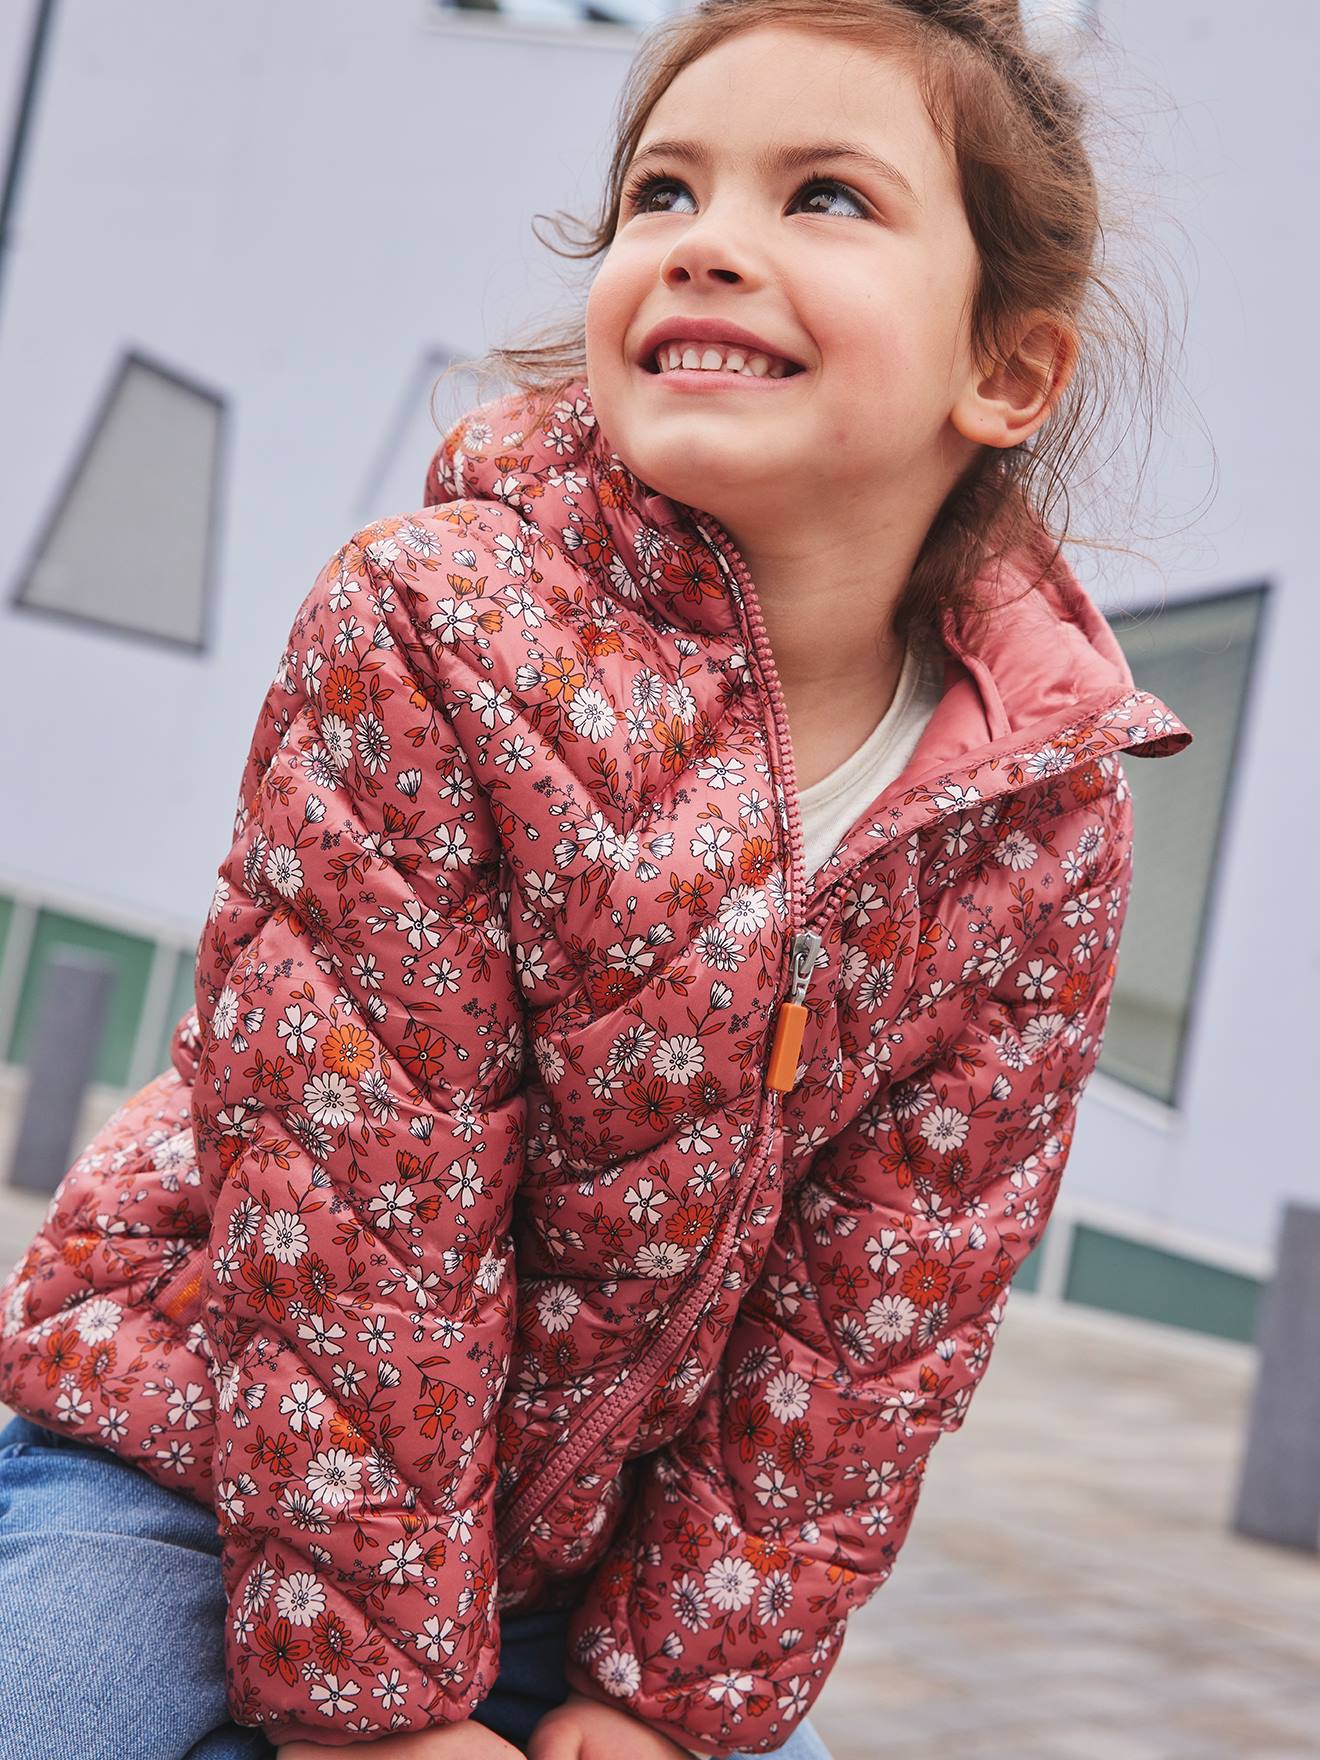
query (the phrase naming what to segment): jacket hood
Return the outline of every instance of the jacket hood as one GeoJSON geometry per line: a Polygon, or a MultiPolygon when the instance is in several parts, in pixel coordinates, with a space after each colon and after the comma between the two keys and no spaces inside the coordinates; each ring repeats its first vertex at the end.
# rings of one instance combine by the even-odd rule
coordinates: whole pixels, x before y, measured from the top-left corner
{"type": "MultiPolygon", "coordinates": [[[[1042,528],[1038,544],[986,565],[975,586],[995,608],[990,616],[971,618],[963,607],[945,609],[939,634],[947,654],[944,697],[914,754],[908,771],[945,768],[984,746],[1023,735],[1081,704],[1122,700],[1136,689],[1123,648],[1060,550],[1057,555],[1042,528]]],[[[572,419],[551,428],[553,446],[539,433],[527,437],[528,401],[516,391],[479,404],[454,421],[433,455],[424,486],[427,506],[459,496],[505,503],[534,524],[541,498],[572,476],[582,505],[592,509],[601,556],[632,557],[654,549],[657,534],[691,552],[707,545],[706,530],[723,531],[713,516],[655,490],[633,474],[595,418],[587,382],[578,379],[560,401],[572,419]]],[[[616,572],[601,580],[609,595],[648,601],[652,612],[673,626],[706,635],[737,626],[717,568],[696,560],[685,570],[619,580],[616,572]]],[[[1185,730],[1170,716],[1167,730],[1128,748],[1137,756],[1166,756],[1189,743],[1185,730]]]]}

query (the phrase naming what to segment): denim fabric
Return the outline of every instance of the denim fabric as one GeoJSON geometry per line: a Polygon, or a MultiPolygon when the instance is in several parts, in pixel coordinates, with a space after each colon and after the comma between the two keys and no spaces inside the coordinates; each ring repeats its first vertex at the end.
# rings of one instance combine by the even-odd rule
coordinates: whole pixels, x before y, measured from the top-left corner
{"type": "MultiPolygon", "coordinates": [[[[220,1546],[214,1513],[188,1497],[168,1491],[119,1457],[14,1416],[0,1432],[0,1750],[5,1760],[48,1760],[56,1754],[90,1760],[272,1760],[276,1751],[259,1731],[236,1725],[227,1715],[223,1651],[226,1604],[219,1571],[220,1546]]],[[[568,1695],[561,1662],[567,1611],[503,1616],[498,1684],[472,1717],[521,1748],[538,1719],[568,1695]]],[[[784,1760],[831,1760],[810,1724],[802,1724],[776,1753],[784,1760]]]]}

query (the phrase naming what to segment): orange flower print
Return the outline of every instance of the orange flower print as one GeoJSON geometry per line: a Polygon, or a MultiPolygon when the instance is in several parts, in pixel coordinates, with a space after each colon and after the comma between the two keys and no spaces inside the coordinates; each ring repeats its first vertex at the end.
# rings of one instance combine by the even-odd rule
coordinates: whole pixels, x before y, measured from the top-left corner
{"type": "Polygon", "coordinates": [[[585,685],[586,675],[573,657],[564,655],[563,650],[557,650],[555,656],[542,664],[543,680],[547,696],[552,698],[561,697],[565,703],[571,702],[579,689],[585,685]]]}
{"type": "Polygon", "coordinates": [[[48,1387],[53,1387],[64,1373],[74,1368],[80,1360],[77,1333],[71,1328],[61,1328],[54,1331],[44,1340],[38,1365],[48,1387]]]}
{"type": "Polygon", "coordinates": [[[349,1022],[333,1029],[324,1039],[321,1049],[323,1061],[329,1068],[355,1082],[374,1062],[371,1037],[361,1028],[349,1022]]]}
{"type": "Polygon", "coordinates": [[[744,884],[759,886],[764,884],[776,865],[776,852],[774,842],[763,834],[755,834],[744,839],[739,855],[739,874],[744,884]]]}
{"type": "Polygon", "coordinates": [[[684,771],[693,760],[694,755],[692,734],[678,715],[666,719],[656,719],[652,730],[659,748],[661,767],[676,775],[684,771]]]}
{"type": "Polygon", "coordinates": [[[340,1617],[330,1612],[322,1612],[314,1621],[311,1628],[311,1643],[317,1662],[323,1670],[332,1671],[340,1664],[352,1658],[354,1648],[348,1627],[340,1617]]]}
{"type": "Polygon", "coordinates": [[[900,1282],[901,1292],[920,1307],[928,1307],[942,1300],[950,1283],[949,1267],[931,1254],[921,1253],[908,1266],[900,1282]]]}
{"type": "Polygon", "coordinates": [[[367,703],[367,694],[359,674],[354,668],[342,665],[334,668],[327,676],[323,689],[326,712],[338,714],[349,720],[355,720],[365,710],[367,703]]]}
{"type": "Polygon", "coordinates": [[[623,647],[622,637],[617,629],[607,628],[599,623],[589,622],[578,632],[587,656],[594,658],[621,652],[623,647]]]}
{"type": "Polygon", "coordinates": [[[433,1390],[429,1391],[425,1400],[414,1405],[413,1416],[420,1421],[420,1433],[430,1439],[434,1439],[438,1432],[450,1430],[454,1423],[459,1401],[458,1389],[446,1384],[438,1384],[433,1390]]]}
{"type": "Polygon", "coordinates": [[[100,1241],[100,1236],[91,1233],[75,1232],[67,1237],[61,1248],[61,1257],[71,1266],[80,1267],[90,1259],[100,1241]]]}

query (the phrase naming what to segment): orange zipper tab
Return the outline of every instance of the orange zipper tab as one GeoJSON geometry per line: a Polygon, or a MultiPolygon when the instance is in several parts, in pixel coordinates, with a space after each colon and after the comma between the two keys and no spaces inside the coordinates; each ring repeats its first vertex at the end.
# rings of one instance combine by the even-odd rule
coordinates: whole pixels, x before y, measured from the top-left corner
{"type": "Polygon", "coordinates": [[[794,938],[790,963],[791,971],[789,994],[779,1007],[766,1078],[766,1087],[781,1092],[791,1091],[796,1084],[798,1063],[809,1013],[803,1002],[822,943],[822,936],[812,931],[803,931],[794,938]]]}

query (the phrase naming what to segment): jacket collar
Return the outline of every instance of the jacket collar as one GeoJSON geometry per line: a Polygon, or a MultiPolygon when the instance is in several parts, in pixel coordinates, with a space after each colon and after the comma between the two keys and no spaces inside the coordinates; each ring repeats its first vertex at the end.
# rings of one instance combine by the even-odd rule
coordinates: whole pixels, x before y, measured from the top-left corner
{"type": "MultiPolygon", "coordinates": [[[[544,500],[570,493],[582,513],[585,543],[572,560],[591,569],[627,568],[631,592],[672,627],[706,635],[737,628],[735,611],[705,533],[718,525],[702,512],[653,490],[630,471],[597,423],[586,381],[578,380],[547,421],[553,437],[525,432],[525,401],[515,393],[478,405],[454,422],[432,460],[425,485],[428,505],[443,498],[440,471],[446,451],[451,451],[460,495],[506,502],[534,524],[544,500]],[[643,573],[634,560],[659,550],[660,567],[643,573]]],[[[1042,576],[1039,556],[1020,553],[988,568],[976,584],[999,607],[992,618],[973,621],[951,609],[944,614],[940,638],[955,664],[946,671],[946,694],[953,692],[938,746],[949,759],[1072,713],[1080,702],[1125,696],[1136,688],[1118,640],[1061,553],[1042,576]],[[959,689],[961,673],[971,688],[959,689]]]]}

